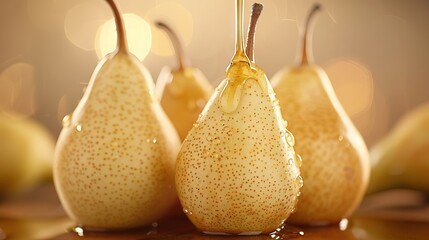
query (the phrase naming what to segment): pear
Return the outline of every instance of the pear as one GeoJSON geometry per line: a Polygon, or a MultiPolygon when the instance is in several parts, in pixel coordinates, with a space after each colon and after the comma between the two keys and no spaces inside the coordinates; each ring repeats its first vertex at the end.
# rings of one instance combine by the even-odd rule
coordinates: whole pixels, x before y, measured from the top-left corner
{"type": "Polygon", "coordinates": [[[367,187],[369,175],[369,155],[365,142],[353,124],[338,100],[330,81],[325,71],[314,63],[310,47],[309,27],[315,13],[319,11],[320,5],[315,5],[308,17],[303,36],[303,44],[301,62],[295,67],[283,69],[274,75],[271,82],[280,102],[282,114],[286,118],[291,131],[295,133],[296,142],[295,149],[302,157],[303,161],[301,171],[305,184],[296,211],[287,221],[291,223],[306,225],[323,225],[337,223],[342,219],[350,216],[361,201],[367,187]]]}
{"type": "Polygon", "coordinates": [[[226,78],[218,86],[183,143],[176,165],[176,187],[180,201],[187,216],[200,231],[210,234],[232,234],[253,235],[272,232],[282,225],[294,209],[299,195],[302,182],[299,172],[298,161],[292,143],[293,136],[284,126],[279,107],[270,84],[264,72],[249,59],[243,50],[242,28],[243,18],[243,0],[236,0],[237,15],[236,28],[236,51],[226,73],[226,78]]]}
{"type": "Polygon", "coordinates": [[[32,119],[10,112],[0,110],[0,197],[6,197],[23,193],[33,187],[37,184],[52,177],[52,166],[55,143],[53,138],[49,132],[44,126],[32,119]]]}
{"type": "Polygon", "coordinates": [[[113,0],[106,0],[114,12],[118,35],[117,49],[102,59],[98,65],[80,102],[72,114],[65,117],[56,148],[54,166],[54,182],[61,201],[68,215],[78,224],[87,229],[96,229],[111,230],[131,228],[149,224],[163,217],[177,201],[174,183],[174,174],[175,160],[180,147],[180,141],[174,128],[154,95],[154,85],[148,71],[127,49],[124,26],[120,13],[113,0]]]}
{"type": "Polygon", "coordinates": [[[429,193],[429,180],[427,176],[429,169],[429,102],[414,109],[401,118],[400,120],[389,134],[377,144],[371,148],[370,154],[371,160],[371,174],[367,194],[395,188],[406,188],[413,189],[429,193]]]}
{"type": "Polygon", "coordinates": [[[169,67],[164,67],[161,71],[156,83],[156,92],[159,97],[161,97],[161,105],[172,122],[178,133],[182,141],[183,141],[197,119],[200,113],[213,92],[213,88],[202,72],[197,68],[191,67],[184,53],[182,45],[178,37],[175,33],[169,26],[162,22],[157,22],[156,25],[167,33],[175,50],[178,60],[178,67],[174,69],[170,69],[169,67]]]}

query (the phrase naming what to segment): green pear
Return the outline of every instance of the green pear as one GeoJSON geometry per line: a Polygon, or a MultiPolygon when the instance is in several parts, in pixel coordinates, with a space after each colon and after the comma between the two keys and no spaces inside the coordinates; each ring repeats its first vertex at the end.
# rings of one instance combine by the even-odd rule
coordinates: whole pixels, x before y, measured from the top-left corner
{"type": "Polygon", "coordinates": [[[237,0],[236,5],[237,12],[236,31],[236,51],[226,73],[227,77],[218,86],[182,145],[176,165],[176,188],[185,213],[192,222],[199,230],[209,234],[233,234],[252,235],[272,232],[282,225],[294,209],[303,183],[299,173],[298,161],[293,146],[293,135],[285,128],[278,104],[271,86],[264,72],[249,59],[243,50],[242,27],[243,19],[243,0],[237,0]]]}
{"type": "Polygon", "coordinates": [[[0,197],[5,197],[22,193],[39,183],[43,180],[51,178],[52,166],[55,142],[53,138],[50,134],[42,125],[35,121],[16,114],[0,110],[0,197]]]}
{"type": "Polygon", "coordinates": [[[149,224],[165,216],[177,201],[174,183],[174,175],[175,159],[181,144],[177,134],[154,94],[154,85],[149,73],[134,55],[130,54],[127,48],[122,18],[114,0],[106,0],[114,12],[118,35],[118,46],[117,50],[103,58],[98,65],[80,102],[72,114],[65,117],[56,148],[54,166],[54,182],[61,201],[68,215],[78,224],[88,229],[99,229],[110,230],[132,228],[149,224]]]}
{"type": "Polygon", "coordinates": [[[429,192],[429,180],[427,176],[429,169],[429,102],[416,108],[407,114],[400,120],[389,134],[372,148],[370,152],[371,162],[371,174],[367,194],[395,188],[406,188],[429,192]]]}
{"type": "Polygon", "coordinates": [[[161,71],[156,83],[156,92],[159,97],[161,97],[161,105],[172,122],[182,141],[183,141],[194,124],[203,108],[213,92],[213,88],[202,72],[197,68],[191,67],[184,53],[182,45],[178,37],[175,33],[169,26],[162,22],[156,22],[157,26],[164,30],[168,35],[172,43],[178,58],[179,66],[175,69],[171,69],[168,67],[164,67],[161,71]]]}
{"type": "Polygon", "coordinates": [[[320,9],[320,5],[315,5],[307,20],[303,37],[303,44],[301,62],[295,67],[283,69],[274,75],[271,82],[279,100],[283,116],[287,119],[291,131],[295,133],[296,143],[295,148],[303,160],[301,171],[305,182],[296,212],[287,220],[291,223],[306,225],[322,225],[338,223],[341,219],[349,217],[360,203],[367,187],[369,176],[369,154],[364,140],[344,110],[336,96],[331,83],[325,71],[314,63],[310,48],[308,28],[315,13],[320,9]]]}

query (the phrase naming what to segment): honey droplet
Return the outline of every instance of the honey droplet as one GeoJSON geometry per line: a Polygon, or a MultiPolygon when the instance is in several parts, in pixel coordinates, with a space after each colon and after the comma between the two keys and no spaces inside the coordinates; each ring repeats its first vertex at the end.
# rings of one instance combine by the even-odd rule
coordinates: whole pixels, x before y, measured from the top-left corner
{"type": "Polygon", "coordinates": [[[203,115],[201,114],[198,115],[197,123],[200,123],[202,120],[203,115]]]}
{"type": "Polygon", "coordinates": [[[78,132],[82,132],[83,131],[83,127],[82,124],[77,124],[76,127],[76,131],[78,132]]]}
{"type": "Polygon", "coordinates": [[[187,208],[183,208],[183,212],[186,214],[192,215],[193,214],[192,211],[188,210],[187,208]]]}
{"type": "Polygon", "coordinates": [[[226,126],[221,130],[229,136],[232,136],[233,135],[233,131],[232,127],[228,126],[226,126]]]}
{"type": "Polygon", "coordinates": [[[298,176],[296,179],[296,181],[298,185],[299,188],[302,188],[303,186],[303,180],[301,176],[298,176]]]}
{"type": "Polygon", "coordinates": [[[78,226],[78,227],[73,228],[73,230],[79,237],[83,237],[84,235],[84,230],[83,228],[78,226]]]}
{"type": "Polygon", "coordinates": [[[289,146],[293,147],[295,144],[295,139],[293,135],[290,131],[286,130],[286,140],[289,145],[289,146]]]}
{"type": "Polygon", "coordinates": [[[302,157],[298,154],[296,154],[296,158],[297,166],[300,167],[302,166],[302,157]]]}
{"type": "Polygon", "coordinates": [[[341,231],[345,231],[348,227],[349,222],[348,219],[344,218],[339,222],[339,228],[341,231]]]}
{"type": "Polygon", "coordinates": [[[211,155],[211,157],[215,159],[219,159],[219,154],[215,152],[214,151],[211,155]]]}
{"type": "Polygon", "coordinates": [[[212,142],[215,144],[220,144],[221,142],[220,138],[219,137],[215,137],[215,139],[214,137],[212,142]]]}
{"type": "Polygon", "coordinates": [[[71,123],[72,116],[73,115],[69,114],[65,116],[64,117],[62,120],[62,124],[63,128],[65,128],[70,127],[71,123]]]}
{"type": "Polygon", "coordinates": [[[155,138],[147,138],[146,141],[148,143],[153,143],[153,144],[157,143],[158,140],[155,138]]]}
{"type": "Polygon", "coordinates": [[[206,158],[210,156],[210,152],[206,150],[205,149],[202,153],[202,155],[205,159],[206,158]]]}

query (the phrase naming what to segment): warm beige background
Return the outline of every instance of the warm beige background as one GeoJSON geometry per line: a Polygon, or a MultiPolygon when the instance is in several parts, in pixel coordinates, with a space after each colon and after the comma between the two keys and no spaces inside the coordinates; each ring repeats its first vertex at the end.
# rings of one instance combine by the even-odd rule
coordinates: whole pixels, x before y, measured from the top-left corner
{"type": "MultiPolygon", "coordinates": [[[[429,100],[429,14],[429,1],[419,0],[406,1],[400,0],[327,0],[321,2],[325,10],[318,16],[314,34],[314,53],[316,61],[327,70],[340,99],[370,147],[386,134],[400,117],[415,106],[429,100]]],[[[97,28],[113,16],[103,0],[0,0],[0,103],[3,108],[14,110],[41,121],[56,137],[60,130],[62,117],[73,110],[82,95],[82,91],[98,61],[94,48],[97,28]]],[[[157,18],[164,20],[185,35],[186,50],[193,64],[204,72],[213,84],[217,85],[224,76],[224,72],[233,53],[234,45],[234,0],[117,0],[124,13],[133,13],[149,21],[157,18]]],[[[278,69],[294,63],[298,36],[298,29],[314,1],[294,0],[261,0],[265,7],[258,26],[256,44],[256,60],[270,78],[278,69]]],[[[165,37],[154,30],[153,49],[143,61],[155,79],[163,65],[174,65],[175,57],[158,55],[160,51],[171,51],[168,42],[158,37],[165,37]]],[[[246,24],[251,2],[246,0],[246,24]]]]}

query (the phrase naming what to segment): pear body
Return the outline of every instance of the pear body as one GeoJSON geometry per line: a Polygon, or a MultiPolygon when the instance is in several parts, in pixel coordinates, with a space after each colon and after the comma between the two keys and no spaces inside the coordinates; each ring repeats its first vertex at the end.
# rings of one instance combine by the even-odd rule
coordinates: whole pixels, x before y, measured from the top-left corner
{"type": "Polygon", "coordinates": [[[166,66],[161,72],[157,81],[156,90],[159,97],[161,97],[161,105],[165,112],[172,122],[182,141],[183,141],[192,127],[213,92],[213,88],[209,82],[200,70],[196,68],[187,67],[183,69],[171,70],[166,66]]]}
{"type": "Polygon", "coordinates": [[[111,54],[101,61],[93,75],[82,99],[73,113],[65,118],[56,148],[54,167],[54,175],[55,185],[61,201],[66,211],[75,222],[87,228],[102,229],[119,229],[132,228],[152,223],[165,215],[177,200],[174,184],[174,172],[175,160],[180,144],[177,134],[153,94],[154,87],[149,73],[133,55],[120,51],[115,54],[111,54]]]}
{"type": "Polygon", "coordinates": [[[370,152],[371,162],[371,175],[367,193],[372,193],[395,188],[406,188],[413,189],[425,192],[429,192],[429,180],[427,176],[429,169],[429,104],[427,103],[416,108],[407,114],[397,123],[392,132],[373,147],[370,152]]]}
{"type": "Polygon", "coordinates": [[[235,111],[226,113],[223,109],[221,98],[222,92],[227,91],[225,86],[230,80],[225,80],[219,85],[184,142],[178,157],[176,168],[176,185],[179,197],[185,212],[194,225],[203,232],[217,234],[255,234],[272,232],[281,225],[294,209],[302,182],[299,173],[299,164],[294,151],[293,144],[287,144],[286,135],[289,140],[294,137],[285,129],[279,108],[273,94],[272,89],[265,77],[265,85],[269,89],[263,89],[258,80],[250,78],[242,84],[242,88],[235,111]]]}
{"type": "Polygon", "coordinates": [[[324,225],[338,222],[343,218],[350,216],[362,199],[367,186],[369,175],[369,158],[366,146],[360,134],[354,126],[339,102],[327,75],[320,67],[313,65],[303,65],[295,68],[285,69],[273,77],[272,81],[274,90],[280,102],[282,114],[288,122],[288,126],[295,136],[296,140],[295,150],[301,155],[303,160],[301,172],[305,184],[302,189],[302,194],[298,203],[296,212],[287,220],[291,223],[309,225],[324,225]]]}
{"type": "Polygon", "coordinates": [[[44,180],[52,178],[52,166],[55,143],[53,138],[48,131],[41,125],[35,121],[16,114],[0,110],[0,197],[5,197],[22,193],[44,180]]]}

